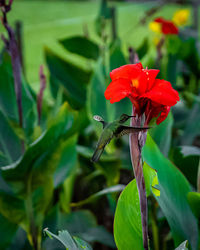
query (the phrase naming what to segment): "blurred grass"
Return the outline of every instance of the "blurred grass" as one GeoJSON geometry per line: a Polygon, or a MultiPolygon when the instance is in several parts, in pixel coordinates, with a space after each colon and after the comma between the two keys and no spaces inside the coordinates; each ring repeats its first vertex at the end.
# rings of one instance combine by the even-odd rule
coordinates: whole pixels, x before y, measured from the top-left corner
{"type": "MultiPolygon", "coordinates": [[[[12,25],[13,25],[16,20],[22,21],[24,26],[24,51],[26,75],[29,82],[36,91],[38,88],[38,73],[39,65],[44,63],[43,47],[47,46],[52,49],[61,56],[77,64],[84,65],[81,59],[73,56],[69,53],[68,54],[56,40],[79,34],[79,36],[83,34],[84,26],[87,26],[90,38],[96,39],[94,27],[94,22],[99,10],[100,5],[100,1],[77,2],[75,1],[68,2],[60,1],[32,1],[18,0],[13,2],[13,10],[9,15],[9,19],[12,25]]],[[[111,5],[115,5],[117,8],[117,27],[120,38],[129,46],[138,47],[148,33],[152,38],[153,34],[148,29],[148,23],[144,27],[137,25],[138,21],[144,16],[144,12],[154,6],[153,2],[145,3],[135,3],[122,2],[118,3],[108,3],[111,5]]],[[[181,8],[174,5],[166,5],[161,11],[156,14],[156,16],[160,15],[170,19],[177,8],[181,8]]],[[[2,26],[0,30],[2,33],[2,26]]]]}

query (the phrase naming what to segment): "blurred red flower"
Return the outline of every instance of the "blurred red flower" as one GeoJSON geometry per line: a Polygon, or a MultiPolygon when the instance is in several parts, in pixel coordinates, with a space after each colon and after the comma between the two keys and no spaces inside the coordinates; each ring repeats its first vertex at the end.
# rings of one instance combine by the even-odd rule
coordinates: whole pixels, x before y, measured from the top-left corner
{"type": "Polygon", "coordinates": [[[155,19],[154,18],[154,22],[159,23],[161,25],[161,29],[162,33],[166,35],[169,34],[178,34],[178,29],[175,24],[171,21],[165,20],[164,18],[160,17],[155,19]]]}
{"type": "Polygon", "coordinates": [[[170,82],[159,79],[155,79],[160,70],[152,69],[144,69],[141,63],[131,64],[125,65],[113,70],[110,75],[112,81],[107,88],[105,92],[105,98],[110,101],[110,103],[118,102],[122,99],[126,97],[130,99],[132,103],[135,107],[135,112],[140,116],[145,113],[145,124],[148,124],[153,117],[158,117],[156,122],[158,124],[165,120],[170,110],[170,107],[176,104],[179,100],[179,96],[177,91],[172,88],[170,82]]]}

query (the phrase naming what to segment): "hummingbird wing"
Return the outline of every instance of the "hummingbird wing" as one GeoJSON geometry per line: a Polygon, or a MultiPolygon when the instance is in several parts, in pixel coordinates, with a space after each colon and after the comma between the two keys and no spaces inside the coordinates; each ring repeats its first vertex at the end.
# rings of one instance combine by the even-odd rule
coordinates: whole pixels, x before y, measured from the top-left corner
{"type": "Polygon", "coordinates": [[[107,124],[101,116],[96,115],[92,117],[94,118],[93,119],[97,121],[102,123],[103,125],[103,129],[106,125],[107,124]]]}
{"type": "Polygon", "coordinates": [[[126,134],[135,133],[149,129],[151,127],[134,127],[121,125],[117,130],[115,134],[116,137],[118,138],[126,134]]]}

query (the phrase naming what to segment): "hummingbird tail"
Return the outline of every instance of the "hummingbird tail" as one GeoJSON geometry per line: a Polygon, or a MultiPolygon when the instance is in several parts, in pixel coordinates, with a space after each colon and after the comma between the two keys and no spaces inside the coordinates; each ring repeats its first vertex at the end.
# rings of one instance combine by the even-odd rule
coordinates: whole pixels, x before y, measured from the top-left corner
{"type": "Polygon", "coordinates": [[[100,157],[103,152],[104,148],[101,149],[97,148],[94,153],[91,159],[92,162],[97,162],[98,161],[100,157]]]}

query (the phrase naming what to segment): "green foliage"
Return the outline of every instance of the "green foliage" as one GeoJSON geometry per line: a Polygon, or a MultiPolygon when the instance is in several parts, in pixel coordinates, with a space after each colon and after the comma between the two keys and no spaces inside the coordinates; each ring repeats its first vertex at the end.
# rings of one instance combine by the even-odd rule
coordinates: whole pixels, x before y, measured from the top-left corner
{"type": "MultiPolygon", "coordinates": [[[[138,5],[134,5],[134,16],[132,4],[125,7],[125,3],[120,3],[118,9],[110,8],[110,3],[102,0],[98,16],[84,23],[85,36],[81,36],[76,24],[82,25],[82,16],[68,21],[73,23],[71,33],[58,32],[56,25],[60,25],[56,14],[56,24],[48,23],[56,28],[56,33],[62,33],[54,49],[44,38],[47,46],[44,51],[46,62],[49,72],[49,83],[43,99],[42,118],[41,123],[37,125],[37,95],[26,82],[27,78],[22,75],[22,92],[23,126],[19,127],[12,66],[9,54],[4,51],[0,56],[0,209],[0,249],[44,249],[52,250],[61,248],[61,242],[67,249],[99,249],[104,245],[110,248],[127,249],[143,249],[140,207],[137,186],[132,174],[127,137],[111,141],[98,163],[94,164],[89,161],[103,125],[93,120],[93,115],[101,115],[107,122],[117,118],[123,113],[131,114],[132,105],[128,98],[112,105],[104,98],[104,92],[110,81],[109,71],[128,63],[128,48],[132,47],[147,66],[161,67],[160,78],[165,78],[171,81],[174,87],[180,91],[181,102],[173,108],[166,120],[159,125],[152,125],[143,152],[143,170],[149,209],[150,248],[156,250],[160,247],[167,249],[188,249],[187,242],[192,250],[198,249],[199,189],[199,175],[197,179],[200,152],[199,147],[200,124],[199,109],[199,54],[196,38],[189,33],[182,36],[166,36],[161,52],[163,57],[157,62],[156,47],[145,34],[145,27],[136,26],[138,5]],[[120,20],[123,15],[131,26],[125,27],[120,20]],[[112,234],[113,218],[115,209],[114,231],[115,243],[112,234]],[[58,240],[52,240],[42,234],[43,229],[50,237],[58,240]],[[61,50],[62,57],[55,52],[56,46],[61,50]],[[127,17],[131,12],[131,22],[127,17]],[[118,193],[122,192],[117,203],[118,193]],[[113,39],[114,30],[117,38],[113,39]]],[[[37,39],[46,35],[37,19],[37,39]]],[[[27,59],[34,62],[35,50],[31,47],[33,58],[27,59]]],[[[82,15],[85,4],[79,3],[82,15]]],[[[149,11],[147,4],[140,9],[149,11]]],[[[94,9],[90,2],[91,8],[90,13],[94,9]]],[[[30,29],[26,27],[25,32],[30,29]]]]}
{"type": "Polygon", "coordinates": [[[55,91],[55,86],[59,81],[59,83],[63,88],[64,92],[64,96],[71,106],[76,109],[80,109],[85,103],[86,99],[86,86],[90,78],[91,72],[87,72],[80,68],[64,60],[48,49],[46,49],[45,52],[47,64],[49,68],[50,74],[51,72],[51,78],[54,83],[54,88],[52,88],[52,91],[55,91]]]}
{"type": "MultiPolygon", "coordinates": [[[[115,214],[114,227],[114,234],[116,245],[119,250],[124,249],[143,249],[142,229],[141,218],[139,198],[137,187],[136,180],[132,180],[126,187],[119,197],[117,206],[115,214]]],[[[147,196],[149,196],[152,189],[152,185],[154,185],[154,178],[158,178],[155,170],[151,168],[145,163],[143,167],[144,171],[145,184],[147,196]]]]}
{"type": "Polygon", "coordinates": [[[84,249],[88,250],[92,249],[89,245],[89,244],[77,237],[71,237],[67,230],[58,232],[58,236],[52,233],[47,229],[44,229],[44,232],[52,239],[54,238],[58,240],[65,246],[67,250],[71,249],[78,250],[84,249]]]}
{"type": "Polygon", "coordinates": [[[82,56],[89,59],[97,60],[99,56],[100,53],[98,45],[85,37],[77,36],[78,37],[73,37],[62,40],[60,42],[65,49],[71,52],[82,56]],[[80,45],[81,43],[81,47],[80,45]]]}
{"type": "Polygon", "coordinates": [[[157,171],[158,175],[159,184],[160,192],[160,197],[156,197],[158,202],[169,223],[176,245],[183,241],[183,240],[188,239],[194,250],[197,248],[198,238],[198,230],[197,221],[194,216],[191,210],[187,200],[187,194],[191,191],[191,187],[186,179],[178,169],[167,159],[162,155],[155,143],[149,135],[143,150],[143,156],[145,161],[153,168],[157,171]],[[187,214],[187,216],[183,215],[187,214]]]}

